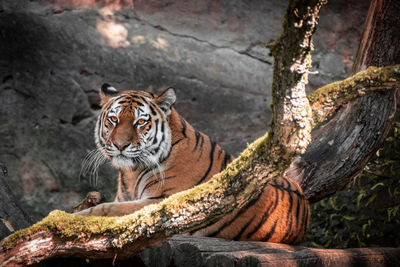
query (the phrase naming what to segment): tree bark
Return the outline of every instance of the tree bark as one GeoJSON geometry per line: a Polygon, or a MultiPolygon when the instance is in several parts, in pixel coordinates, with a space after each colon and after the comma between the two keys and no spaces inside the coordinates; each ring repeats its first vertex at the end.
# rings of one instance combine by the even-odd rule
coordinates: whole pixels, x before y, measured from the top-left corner
{"type": "Polygon", "coordinates": [[[400,27],[393,27],[399,24],[400,20],[399,16],[400,12],[400,5],[398,1],[394,0],[372,0],[370,6],[357,53],[353,67],[353,73],[364,70],[369,66],[388,66],[400,63],[400,47],[399,43],[400,39],[400,27]]]}
{"type": "Polygon", "coordinates": [[[308,81],[308,74],[311,63],[312,36],[318,23],[318,13],[324,1],[305,1],[300,5],[295,1],[290,1],[288,6],[283,25],[283,31],[278,40],[269,46],[274,57],[274,68],[272,88],[272,105],[273,117],[271,125],[272,130],[271,134],[272,150],[281,154],[281,160],[275,163],[285,166],[294,156],[304,152],[311,140],[311,130],[312,126],[311,111],[305,88],[308,81]]]}

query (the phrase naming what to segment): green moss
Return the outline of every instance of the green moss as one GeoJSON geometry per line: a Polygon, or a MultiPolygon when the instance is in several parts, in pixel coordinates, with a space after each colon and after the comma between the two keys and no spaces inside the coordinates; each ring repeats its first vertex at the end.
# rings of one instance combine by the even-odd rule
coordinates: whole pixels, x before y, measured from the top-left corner
{"type": "Polygon", "coordinates": [[[342,81],[335,82],[322,87],[314,92],[308,95],[308,99],[313,110],[313,119],[315,124],[322,122],[327,119],[327,118],[334,108],[338,107],[366,94],[381,90],[386,90],[400,87],[400,65],[379,68],[375,67],[370,67],[366,70],[358,73],[342,81]]]}
{"type": "Polygon", "coordinates": [[[360,72],[342,81],[335,82],[322,87],[314,92],[308,95],[308,98],[311,103],[317,102],[324,102],[327,100],[340,101],[340,103],[344,103],[356,98],[360,95],[359,89],[366,89],[362,91],[365,93],[375,91],[380,89],[385,89],[389,86],[391,86],[395,83],[399,83],[400,73],[400,65],[391,66],[378,68],[379,67],[370,67],[366,70],[360,72]]]}
{"type": "Polygon", "coordinates": [[[211,195],[217,197],[221,196],[229,183],[233,178],[243,170],[247,169],[260,158],[264,157],[263,153],[264,153],[269,143],[269,133],[267,132],[266,134],[247,146],[247,148],[241,153],[239,157],[229,164],[225,170],[215,175],[207,182],[199,185],[193,188],[173,195],[162,202],[165,206],[165,210],[170,210],[180,205],[185,202],[191,202],[193,203],[202,200],[204,196],[211,195]]]}
{"type": "Polygon", "coordinates": [[[86,237],[90,237],[94,235],[102,235],[108,233],[115,233],[119,228],[115,228],[116,224],[116,217],[87,217],[77,216],[58,210],[53,210],[47,217],[30,227],[16,232],[5,240],[3,244],[3,248],[11,248],[14,244],[20,240],[28,238],[39,232],[47,230],[63,238],[79,237],[81,238],[86,237]]]}

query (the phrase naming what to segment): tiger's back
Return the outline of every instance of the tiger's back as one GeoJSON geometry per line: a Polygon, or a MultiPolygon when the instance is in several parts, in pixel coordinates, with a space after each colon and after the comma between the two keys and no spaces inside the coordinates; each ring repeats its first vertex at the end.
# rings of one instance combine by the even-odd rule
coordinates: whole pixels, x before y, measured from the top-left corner
{"type": "MultiPolygon", "coordinates": [[[[159,96],[144,92],[124,91],[120,93],[108,85],[103,85],[101,95],[103,102],[102,113],[99,118],[95,132],[97,147],[104,155],[119,171],[117,195],[114,203],[105,203],[77,213],[83,215],[118,216],[131,213],[149,204],[156,203],[173,194],[190,188],[206,181],[225,168],[234,159],[206,135],[196,130],[180,116],[172,106],[175,101],[175,92],[168,89],[159,96]]],[[[308,223],[309,210],[308,203],[296,182],[282,177],[273,179],[264,192],[246,206],[220,219],[215,223],[191,234],[198,235],[219,237],[236,240],[257,240],[290,243],[298,242],[303,236],[308,223]]]]}

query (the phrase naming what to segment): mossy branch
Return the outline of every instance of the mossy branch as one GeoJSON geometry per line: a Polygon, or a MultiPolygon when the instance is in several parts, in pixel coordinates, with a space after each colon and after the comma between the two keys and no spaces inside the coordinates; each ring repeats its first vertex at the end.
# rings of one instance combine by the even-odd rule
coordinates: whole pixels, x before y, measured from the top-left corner
{"type": "Polygon", "coordinates": [[[45,218],[31,227],[17,232],[4,240],[1,247],[0,262],[11,266],[36,262],[45,258],[49,258],[67,254],[77,256],[110,255],[117,253],[121,256],[133,254],[151,245],[151,239],[161,242],[168,236],[197,229],[210,224],[219,218],[235,209],[239,209],[261,193],[271,178],[277,176],[280,172],[271,162],[277,160],[271,153],[269,161],[264,160],[269,141],[268,133],[253,143],[235,160],[222,172],[216,175],[208,182],[169,197],[159,204],[150,205],[132,214],[121,217],[83,217],[70,214],[60,211],[53,211],[45,218]],[[37,248],[33,252],[29,250],[30,254],[35,253],[35,258],[25,252],[33,247],[37,248]],[[25,254],[24,261],[11,255],[25,254]],[[38,241],[43,237],[46,241],[41,249],[38,241]],[[141,240],[149,240],[142,243],[141,240]]]}
{"type": "Polygon", "coordinates": [[[325,121],[338,107],[367,94],[379,91],[400,88],[400,65],[391,66],[378,68],[379,67],[370,67],[366,70],[360,72],[344,80],[325,85],[309,95],[308,96],[311,105],[312,113],[312,117],[315,124],[325,121]]]}

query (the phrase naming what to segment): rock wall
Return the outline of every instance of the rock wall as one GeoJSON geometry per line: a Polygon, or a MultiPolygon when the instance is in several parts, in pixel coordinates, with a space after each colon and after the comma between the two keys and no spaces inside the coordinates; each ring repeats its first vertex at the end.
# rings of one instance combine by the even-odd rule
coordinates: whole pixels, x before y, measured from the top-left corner
{"type": "MultiPolygon", "coordinates": [[[[116,171],[106,164],[100,168],[97,186],[91,184],[88,175],[80,175],[81,165],[86,154],[95,148],[93,137],[94,124],[99,111],[98,89],[106,81],[119,89],[149,90],[157,93],[169,85],[176,89],[178,98],[176,108],[193,126],[209,135],[231,153],[237,156],[244,147],[267,130],[271,114],[269,107],[273,58],[268,56],[268,50],[261,44],[270,42],[279,36],[286,3],[282,1],[239,1],[235,0],[203,1],[155,1],[111,1],[106,5],[94,0],[27,1],[21,0],[1,0],[0,6],[0,162],[8,166],[10,186],[28,213],[36,220],[44,216],[52,209],[68,210],[90,190],[102,191],[108,201],[112,201],[115,191],[116,171]]],[[[330,81],[342,79],[349,75],[368,6],[364,1],[331,1],[321,12],[320,26],[315,36],[314,71],[320,72],[310,78],[310,91],[330,81]]]]}

